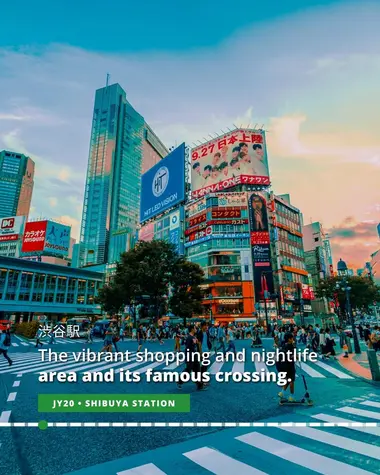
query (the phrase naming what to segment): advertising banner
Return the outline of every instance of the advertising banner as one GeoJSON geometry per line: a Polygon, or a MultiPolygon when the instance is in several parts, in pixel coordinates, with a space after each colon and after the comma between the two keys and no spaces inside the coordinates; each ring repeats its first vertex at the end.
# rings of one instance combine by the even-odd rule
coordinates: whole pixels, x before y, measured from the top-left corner
{"type": "Polygon", "coordinates": [[[69,252],[70,242],[70,233],[71,229],[69,226],[54,222],[48,221],[47,223],[45,245],[44,248],[45,251],[59,255],[67,256],[69,252]]]}
{"type": "Polygon", "coordinates": [[[185,144],[183,143],[148,171],[141,176],[141,194],[140,217],[140,223],[150,219],[185,200],[185,144]]]}
{"type": "Polygon", "coordinates": [[[270,185],[265,136],[265,132],[261,130],[243,129],[238,129],[205,143],[198,147],[193,149],[191,153],[192,161],[191,173],[192,193],[193,198],[201,197],[206,194],[221,191],[239,184],[250,184],[266,186],[270,185]]]}
{"type": "Polygon", "coordinates": [[[241,217],[241,209],[233,207],[229,207],[231,208],[216,208],[212,209],[212,218],[233,218],[231,217],[237,218],[241,217]]]}
{"type": "Polygon", "coordinates": [[[175,245],[176,250],[178,254],[182,255],[184,252],[184,244],[182,238],[182,232],[181,219],[183,222],[184,207],[183,209],[183,205],[180,209],[170,214],[169,238],[169,242],[175,245]]]}
{"type": "Polygon", "coordinates": [[[310,287],[306,284],[302,284],[302,299],[309,300],[311,299],[310,287]]]}
{"type": "Polygon", "coordinates": [[[154,238],[154,222],[150,222],[143,226],[141,228],[139,231],[139,240],[141,241],[145,241],[149,242],[153,240],[154,238]]]}
{"type": "Polygon", "coordinates": [[[270,294],[274,293],[274,285],[271,261],[271,254],[269,238],[269,226],[266,200],[263,195],[256,193],[252,193],[248,200],[250,228],[251,246],[253,266],[254,282],[255,298],[257,302],[265,298],[270,298],[270,294]],[[256,243],[265,240],[269,242],[261,243],[256,243]]]}
{"type": "Polygon", "coordinates": [[[0,219],[0,242],[17,241],[22,233],[22,228],[24,224],[25,220],[25,216],[15,216],[11,217],[7,217],[0,219]]]}
{"type": "Polygon", "coordinates": [[[23,239],[22,248],[22,252],[43,252],[45,244],[46,232],[48,221],[44,220],[45,221],[26,222],[25,229],[23,239]]]}
{"type": "Polygon", "coordinates": [[[218,197],[218,207],[242,207],[247,208],[247,197],[245,192],[237,192],[235,193],[225,193],[211,194],[210,197],[218,197]]]}

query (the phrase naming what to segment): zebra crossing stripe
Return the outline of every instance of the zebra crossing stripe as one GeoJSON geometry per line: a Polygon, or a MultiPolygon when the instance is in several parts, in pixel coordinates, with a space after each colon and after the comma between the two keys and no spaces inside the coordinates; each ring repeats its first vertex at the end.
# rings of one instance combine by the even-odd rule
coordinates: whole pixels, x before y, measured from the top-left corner
{"type": "Polygon", "coordinates": [[[209,370],[210,375],[211,374],[215,374],[219,372],[224,364],[224,362],[219,362],[215,361],[211,366],[209,370]]]}
{"type": "Polygon", "coordinates": [[[18,347],[20,345],[16,344],[18,343],[12,342],[12,346],[14,347],[18,347]]]}
{"type": "Polygon", "coordinates": [[[255,361],[255,364],[257,372],[269,372],[267,365],[266,366],[265,362],[259,361],[255,361]]]}
{"type": "Polygon", "coordinates": [[[324,475],[335,475],[338,473],[348,475],[369,475],[372,473],[342,462],[337,461],[331,458],[320,455],[282,441],[277,440],[257,432],[252,432],[235,438],[236,439],[251,446],[259,449],[293,463],[309,469],[324,475]]]}
{"type": "Polygon", "coordinates": [[[320,413],[315,415],[311,415],[313,418],[327,422],[333,423],[344,422],[348,424],[346,428],[357,431],[374,435],[380,436],[380,427],[363,427],[363,423],[357,423],[357,426],[352,425],[353,421],[349,419],[345,419],[340,417],[332,416],[324,413],[320,413]]]}
{"type": "Polygon", "coordinates": [[[309,427],[300,428],[292,427],[281,427],[281,430],[317,441],[337,447],[342,449],[347,450],[369,457],[380,460],[380,448],[363,442],[357,441],[338,435],[309,427]]]}
{"type": "Polygon", "coordinates": [[[378,412],[370,411],[346,406],[344,407],[336,409],[338,410],[338,411],[363,417],[369,418],[375,420],[380,420],[380,413],[378,412]]]}
{"type": "Polygon", "coordinates": [[[233,473],[237,473],[243,475],[267,475],[266,473],[226,455],[214,449],[207,447],[203,447],[183,454],[183,455],[194,462],[212,473],[219,475],[225,475],[233,473]]]}
{"type": "Polygon", "coordinates": [[[308,364],[304,363],[296,362],[297,366],[310,376],[312,377],[321,378],[325,378],[325,376],[319,372],[315,370],[310,366],[308,364]]]}
{"type": "Polygon", "coordinates": [[[232,372],[235,373],[244,373],[244,362],[241,362],[235,361],[233,366],[232,368],[232,372]]]}
{"type": "Polygon", "coordinates": [[[151,463],[142,466],[126,470],[121,472],[117,472],[117,475],[166,475],[165,472],[161,471],[157,466],[151,463]]]}
{"type": "Polygon", "coordinates": [[[315,361],[314,364],[333,374],[339,378],[342,379],[354,379],[353,377],[339,370],[320,361],[315,361]]]}
{"type": "Polygon", "coordinates": [[[378,408],[380,409],[380,402],[372,401],[365,401],[360,403],[363,405],[366,405],[371,407],[378,408]]]}

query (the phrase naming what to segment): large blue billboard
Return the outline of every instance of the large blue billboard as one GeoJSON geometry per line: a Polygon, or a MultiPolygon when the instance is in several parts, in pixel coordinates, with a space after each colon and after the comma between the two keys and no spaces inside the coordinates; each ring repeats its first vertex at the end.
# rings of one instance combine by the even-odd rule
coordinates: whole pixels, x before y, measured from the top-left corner
{"type": "Polygon", "coordinates": [[[147,172],[141,176],[141,193],[140,216],[140,223],[150,219],[181,202],[185,201],[185,144],[183,143],[147,172]]]}

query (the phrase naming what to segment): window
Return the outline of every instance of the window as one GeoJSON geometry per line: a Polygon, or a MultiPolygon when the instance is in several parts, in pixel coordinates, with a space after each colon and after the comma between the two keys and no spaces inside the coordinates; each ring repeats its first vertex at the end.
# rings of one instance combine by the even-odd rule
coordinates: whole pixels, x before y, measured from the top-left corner
{"type": "Polygon", "coordinates": [[[320,241],[319,240],[319,237],[315,237],[314,240],[316,242],[320,241]]]}

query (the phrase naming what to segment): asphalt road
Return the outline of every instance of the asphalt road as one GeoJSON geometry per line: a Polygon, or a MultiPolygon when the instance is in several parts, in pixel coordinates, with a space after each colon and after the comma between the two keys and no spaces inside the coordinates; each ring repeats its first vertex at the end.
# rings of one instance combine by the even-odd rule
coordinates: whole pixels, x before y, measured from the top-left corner
{"type": "MultiPolygon", "coordinates": [[[[37,422],[43,420],[50,422],[212,422],[228,423],[263,421],[313,421],[313,415],[322,413],[332,417],[337,416],[356,421],[364,420],[356,411],[368,401],[376,404],[371,409],[373,420],[380,420],[380,397],[375,396],[378,389],[369,383],[351,376],[336,362],[319,362],[305,365],[304,372],[314,404],[313,408],[278,406],[278,387],[273,383],[211,383],[208,391],[198,392],[192,383],[185,384],[181,393],[174,384],[130,383],[58,383],[38,383],[38,372],[52,368],[54,363],[42,364],[37,350],[30,344],[13,339],[18,346],[11,347],[10,355],[14,360],[14,365],[9,367],[0,359],[0,422],[37,422]],[[191,413],[159,413],[38,413],[37,398],[39,393],[52,394],[191,394],[191,413]],[[354,413],[342,414],[336,409],[354,406],[354,413]]],[[[274,443],[264,438],[270,435],[280,442],[289,444],[292,440],[301,439],[307,452],[320,451],[334,458],[359,469],[365,466],[367,473],[380,473],[379,433],[364,433],[343,428],[332,428],[333,433],[350,441],[358,438],[367,445],[372,444],[378,452],[363,455],[354,447],[354,456],[334,447],[340,453],[331,453],[331,443],[325,451],[325,441],[317,441],[279,429],[261,428],[257,431],[265,437],[253,446],[236,438],[253,431],[249,429],[229,429],[218,427],[157,427],[117,428],[49,427],[46,431],[35,428],[12,427],[0,429],[0,473],[11,475],[61,475],[82,470],[84,475],[125,473],[132,474],[170,474],[225,473],[243,468],[228,465],[227,461],[221,462],[218,467],[206,467],[204,460],[219,460],[214,454],[199,450],[211,445],[220,453],[246,464],[250,462],[250,451],[255,450],[255,468],[265,473],[288,473],[295,461],[280,459],[276,462],[277,455],[260,448],[260,442],[269,448],[274,443]],[[142,465],[148,465],[143,471],[127,471],[142,465]],[[195,451],[191,458],[182,454],[195,451]]],[[[54,345],[56,351],[77,352],[89,346],[78,341],[54,345]]],[[[75,370],[80,374],[88,369],[88,364],[68,362],[54,365],[56,370],[75,370]]],[[[170,341],[161,346],[156,343],[146,345],[154,351],[171,351],[174,343],[170,341]]],[[[136,352],[136,342],[120,342],[119,350],[136,352]]],[[[315,465],[297,465],[297,473],[315,473],[315,465]]],[[[238,341],[237,350],[244,348],[250,356],[249,341],[238,341]]],[[[228,362],[221,366],[220,371],[231,371],[234,363],[228,362]]],[[[300,377],[296,384],[299,397],[304,391],[300,377]]],[[[244,371],[254,371],[253,363],[245,362],[244,371]]],[[[102,342],[92,344],[92,350],[100,350],[102,342]]],[[[264,340],[265,347],[271,350],[272,340],[264,340]]],[[[146,368],[148,364],[140,364],[135,370],[146,368]]],[[[302,452],[300,460],[309,460],[302,452]]],[[[98,369],[108,365],[99,362],[98,369]]],[[[114,365],[115,370],[126,365],[114,365]]],[[[254,473],[243,469],[240,473],[254,473]]],[[[341,473],[322,471],[317,473],[341,473]]],[[[347,467],[342,466],[348,474],[347,467]]]]}

